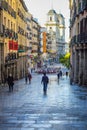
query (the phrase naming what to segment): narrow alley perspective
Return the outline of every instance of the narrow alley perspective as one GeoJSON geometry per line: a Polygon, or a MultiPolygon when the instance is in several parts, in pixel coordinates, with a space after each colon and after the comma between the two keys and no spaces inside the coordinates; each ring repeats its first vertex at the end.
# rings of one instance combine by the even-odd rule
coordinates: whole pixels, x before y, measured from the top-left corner
{"type": "Polygon", "coordinates": [[[43,86],[41,82],[42,75],[34,74],[32,74],[32,81],[30,85],[29,83],[25,84],[25,79],[22,79],[18,81],[15,81],[13,93],[8,91],[8,86],[2,87],[0,89],[0,130],[87,130],[87,89],[84,87],[79,87],[75,85],[70,85],[70,83],[69,79],[64,76],[60,79],[59,84],[58,84],[57,80],[57,76],[54,74],[48,75],[49,79],[48,89],[47,91],[47,95],[43,95],[43,86]]]}
{"type": "Polygon", "coordinates": [[[87,0],[0,0],[0,130],[87,130],[87,0]]]}

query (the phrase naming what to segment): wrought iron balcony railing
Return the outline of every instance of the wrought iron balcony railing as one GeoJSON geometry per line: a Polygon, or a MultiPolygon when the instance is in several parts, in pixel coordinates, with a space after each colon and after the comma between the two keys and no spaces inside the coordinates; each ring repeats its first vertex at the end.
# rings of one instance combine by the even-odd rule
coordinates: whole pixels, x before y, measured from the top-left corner
{"type": "Polygon", "coordinates": [[[72,37],[71,42],[72,45],[79,44],[84,44],[82,43],[86,44],[87,42],[87,33],[85,32],[82,33],[77,35],[76,35],[72,37]]]}
{"type": "Polygon", "coordinates": [[[4,8],[5,11],[9,11],[8,12],[12,17],[16,18],[16,13],[12,7],[8,4],[9,3],[4,0],[1,0],[0,3],[0,9],[3,10],[4,8]]]}

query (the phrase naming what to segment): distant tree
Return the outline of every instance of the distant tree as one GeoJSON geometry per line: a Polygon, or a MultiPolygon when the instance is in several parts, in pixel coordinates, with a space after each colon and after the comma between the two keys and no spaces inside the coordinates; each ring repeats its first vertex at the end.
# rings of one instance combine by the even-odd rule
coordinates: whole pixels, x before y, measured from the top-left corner
{"type": "Polygon", "coordinates": [[[65,55],[61,55],[59,59],[60,63],[61,63],[69,69],[70,67],[70,53],[66,53],[65,55]]]}

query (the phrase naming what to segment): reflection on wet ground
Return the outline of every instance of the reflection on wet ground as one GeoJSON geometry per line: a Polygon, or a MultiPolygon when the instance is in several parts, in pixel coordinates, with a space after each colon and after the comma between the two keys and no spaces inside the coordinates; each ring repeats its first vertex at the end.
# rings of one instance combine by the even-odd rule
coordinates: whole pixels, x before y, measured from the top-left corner
{"type": "Polygon", "coordinates": [[[15,85],[13,93],[9,93],[8,91],[8,87],[2,88],[0,91],[0,130],[87,130],[87,88],[75,86],[75,85],[70,86],[69,81],[70,80],[65,77],[61,78],[58,84],[56,75],[48,75],[50,80],[48,87],[47,95],[43,95],[43,86],[41,83],[41,79],[42,75],[35,75],[33,73],[32,83],[30,84],[25,84],[24,79],[15,82],[15,85]]]}

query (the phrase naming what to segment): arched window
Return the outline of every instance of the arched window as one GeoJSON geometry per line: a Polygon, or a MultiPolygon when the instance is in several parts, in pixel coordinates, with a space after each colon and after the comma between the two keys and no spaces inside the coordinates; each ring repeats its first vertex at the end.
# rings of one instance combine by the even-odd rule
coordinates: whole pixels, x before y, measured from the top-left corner
{"type": "Polygon", "coordinates": [[[4,24],[6,27],[6,17],[4,17],[4,24]]]}
{"type": "Polygon", "coordinates": [[[52,21],[52,17],[50,15],[50,21],[52,21]]]}
{"type": "Polygon", "coordinates": [[[8,20],[8,27],[10,30],[10,20],[8,20]]]}
{"type": "Polygon", "coordinates": [[[50,31],[52,28],[53,27],[50,27],[50,31]]]}

